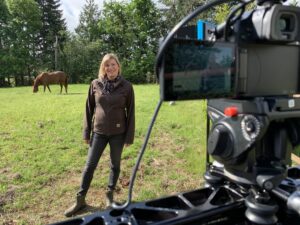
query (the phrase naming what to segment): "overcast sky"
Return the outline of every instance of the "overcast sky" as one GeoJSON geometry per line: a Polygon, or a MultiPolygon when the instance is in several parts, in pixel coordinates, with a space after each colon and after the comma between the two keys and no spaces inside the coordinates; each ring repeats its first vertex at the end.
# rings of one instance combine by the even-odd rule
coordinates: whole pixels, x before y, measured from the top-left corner
{"type": "MultiPolygon", "coordinates": [[[[78,26],[79,22],[79,16],[82,9],[85,4],[86,1],[84,0],[60,0],[61,4],[61,7],[60,7],[63,11],[63,17],[65,18],[67,25],[67,26],[70,31],[74,31],[74,29],[78,26]]],[[[103,4],[103,0],[95,0],[95,3],[98,4],[100,10],[101,9],[102,9],[103,4]]]]}
{"type": "MultiPolygon", "coordinates": [[[[66,20],[68,30],[73,31],[78,26],[79,22],[79,16],[82,9],[86,1],[84,0],[60,0],[61,4],[61,8],[63,11],[63,16],[66,20]]],[[[100,11],[102,8],[103,4],[103,0],[95,0],[95,2],[99,7],[100,11]]],[[[297,1],[300,2],[300,0],[297,1]]],[[[291,1],[293,0],[288,0],[291,1]]]]}

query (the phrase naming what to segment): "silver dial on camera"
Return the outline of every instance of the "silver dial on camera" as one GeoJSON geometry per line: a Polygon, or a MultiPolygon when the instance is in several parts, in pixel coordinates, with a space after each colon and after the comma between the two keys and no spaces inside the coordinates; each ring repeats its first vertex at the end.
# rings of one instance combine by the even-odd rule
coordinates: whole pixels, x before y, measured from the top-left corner
{"type": "Polygon", "coordinates": [[[259,134],[261,129],[261,125],[259,121],[255,116],[251,115],[245,115],[241,122],[241,128],[243,136],[246,140],[250,141],[255,139],[259,134]]]}

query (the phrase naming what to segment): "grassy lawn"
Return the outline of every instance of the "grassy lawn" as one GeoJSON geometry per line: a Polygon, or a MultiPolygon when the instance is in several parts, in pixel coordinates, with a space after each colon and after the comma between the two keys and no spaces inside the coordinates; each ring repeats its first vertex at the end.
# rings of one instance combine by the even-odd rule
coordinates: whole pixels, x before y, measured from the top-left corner
{"type": "MultiPolygon", "coordinates": [[[[82,170],[86,161],[87,147],[82,140],[82,121],[88,85],[69,85],[69,95],[59,94],[59,86],[51,85],[52,93],[39,92],[33,95],[31,87],[9,88],[0,89],[0,224],[47,224],[66,219],[63,214],[64,210],[72,204],[80,183],[82,170]]],[[[167,102],[163,104],[154,127],[142,164],[138,173],[133,195],[134,201],[139,201],[194,189],[200,186],[205,166],[205,132],[206,128],[205,107],[204,101],[189,101],[185,102],[178,102],[171,106],[167,102]]],[[[135,143],[124,151],[118,192],[116,197],[118,201],[125,201],[127,197],[128,184],[130,175],[159,98],[159,87],[155,85],[134,85],[136,100],[136,128],[135,143]]],[[[81,214],[88,214],[104,209],[104,191],[108,180],[109,164],[108,150],[103,155],[94,176],[93,182],[87,197],[88,209],[81,214]]]]}

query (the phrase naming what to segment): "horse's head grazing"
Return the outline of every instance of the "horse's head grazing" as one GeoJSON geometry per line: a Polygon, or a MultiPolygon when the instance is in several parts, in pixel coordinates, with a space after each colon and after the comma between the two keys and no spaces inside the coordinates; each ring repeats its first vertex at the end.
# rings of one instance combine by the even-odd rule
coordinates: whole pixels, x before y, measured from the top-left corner
{"type": "Polygon", "coordinates": [[[39,92],[38,91],[38,85],[35,86],[34,84],[33,89],[33,93],[39,92]]]}
{"type": "Polygon", "coordinates": [[[33,93],[39,92],[38,91],[38,86],[39,80],[37,78],[34,80],[33,89],[33,93]]]}
{"type": "Polygon", "coordinates": [[[42,75],[46,73],[43,72],[42,73],[38,75],[34,81],[33,88],[33,93],[39,92],[38,91],[38,87],[41,83],[41,77],[44,76],[42,75]]]}

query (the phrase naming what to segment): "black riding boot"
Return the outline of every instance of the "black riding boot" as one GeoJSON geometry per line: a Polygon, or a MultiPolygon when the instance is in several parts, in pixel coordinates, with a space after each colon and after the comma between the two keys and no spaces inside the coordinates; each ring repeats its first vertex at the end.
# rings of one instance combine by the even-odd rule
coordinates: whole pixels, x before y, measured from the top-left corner
{"type": "Polygon", "coordinates": [[[108,189],[106,193],[106,207],[111,207],[113,203],[113,194],[114,190],[112,189],[108,189]]]}
{"type": "Polygon", "coordinates": [[[87,206],[86,202],[85,201],[85,196],[79,195],[77,195],[75,204],[74,204],[68,209],[64,212],[64,215],[67,217],[73,216],[74,214],[83,209],[87,206]]]}

